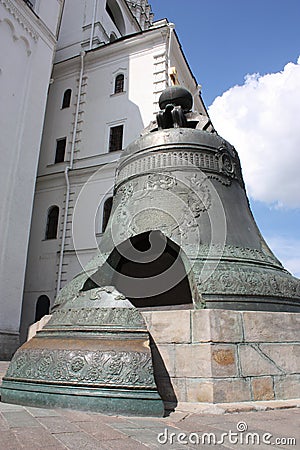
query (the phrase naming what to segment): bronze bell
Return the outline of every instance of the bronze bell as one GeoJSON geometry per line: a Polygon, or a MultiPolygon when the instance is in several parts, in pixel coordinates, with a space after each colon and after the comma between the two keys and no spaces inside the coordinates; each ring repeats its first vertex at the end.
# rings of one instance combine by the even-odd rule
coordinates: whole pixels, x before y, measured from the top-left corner
{"type": "Polygon", "coordinates": [[[238,154],[234,147],[216,133],[207,117],[191,111],[193,101],[190,92],[180,86],[166,88],[160,98],[160,111],[155,122],[143,131],[141,137],[127,147],[119,163],[116,177],[112,211],[108,225],[100,246],[100,253],[89,266],[89,278],[80,278],[82,290],[109,284],[116,286],[137,308],[187,308],[198,307],[247,310],[286,311],[300,311],[300,281],[286,271],[264,241],[251,212],[245,190],[238,154]]]}
{"type": "Polygon", "coordinates": [[[166,89],[160,99],[160,111],[155,122],[145,129],[140,137],[126,148],[118,165],[111,215],[98,252],[86,269],[62,289],[56,301],[52,318],[41,332],[17,351],[4,378],[1,392],[2,401],[40,406],[54,406],[131,414],[163,415],[163,404],[155,384],[147,329],[139,308],[215,308],[245,310],[284,311],[300,311],[300,282],[284,269],[268,247],[260,233],[252,215],[246,194],[238,155],[235,149],[215,132],[207,116],[192,112],[192,96],[186,89],[176,86],[166,89]]]}

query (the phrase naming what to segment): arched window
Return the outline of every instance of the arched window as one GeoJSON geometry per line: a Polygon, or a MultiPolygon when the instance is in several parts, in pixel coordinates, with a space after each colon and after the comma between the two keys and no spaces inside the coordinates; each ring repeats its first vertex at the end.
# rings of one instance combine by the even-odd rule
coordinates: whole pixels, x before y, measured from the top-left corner
{"type": "Polygon", "coordinates": [[[59,210],[58,206],[53,206],[49,208],[48,213],[46,229],[45,239],[56,239],[57,237],[58,222],[59,214],[59,210]]]}
{"type": "Polygon", "coordinates": [[[117,93],[124,92],[124,74],[120,74],[116,76],[115,81],[114,91],[115,95],[117,93]]]}
{"type": "Polygon", "coordinates": [[[122,36],[125,35],[126,32],[124,19],[120,8],[116,0],[107,0],[106,5],[106,10],[109,16],[116,27],[122,36]]]}
{"type": "Polygon", "coordinates": [[[113,197],[108,197],[110,198],[107,198],[104,204],[103,209],[102,228],[102,232],[104,232],[107,226],[109,219],[112,207],[113,199],[113,197]]]}
{"type": "Polygon", "coordinates": [[[71,97],[72,91],[71,89],[68,89],[64,92],[62,104],[62,109],[67,108],[70,106],[71,101],[71,97]]]}
{"type": "Polygon", "coordinates": [[[117,38],[116,34],[112,32],[110,35],[110,42],[114,42],[117,38]]]}
{"type": "Polygon", "coordinates": [[[39,321],[44,316],[49,314],[50,308],[50,302],[49,298],[45,295],[43,295],[39,297],[36,303],[35,320],[35,322],[39,321]]]}

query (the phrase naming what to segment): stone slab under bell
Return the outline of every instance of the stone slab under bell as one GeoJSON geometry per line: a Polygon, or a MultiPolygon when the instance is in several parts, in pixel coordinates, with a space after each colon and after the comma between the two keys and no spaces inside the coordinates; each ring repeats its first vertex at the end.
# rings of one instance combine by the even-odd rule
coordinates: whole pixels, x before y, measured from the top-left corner
{"type": "Polygon", "coordinates": [[[158,393],[154,378],[148,332],[142,316],[138,310],[132,306],[126,298],[112,287],[104,287],[80,293],[55,312],[46,326],[16,352],[4,377],[1,392],[1,399],[5,402],[23,404],[38,407],[61,407],[74,409],[133,415],[162,416],[164,411],[163,403],[158,393]]]}

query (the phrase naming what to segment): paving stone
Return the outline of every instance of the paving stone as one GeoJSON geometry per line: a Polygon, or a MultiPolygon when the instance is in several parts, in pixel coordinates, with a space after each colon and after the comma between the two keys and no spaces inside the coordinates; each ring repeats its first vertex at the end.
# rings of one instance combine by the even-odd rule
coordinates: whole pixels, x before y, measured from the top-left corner
{"type": "Polygon", "coordinates": [[[126,420],[125,416],[105,415],[101,413],[89,413],[93,420],[94,421],[101,424],[103,423],[107,424],[116,423],[116,421],[119,423],[126,422],[126,420]]]}
{"type": "Polygon", "coordinates": [[[7,411],[21,411],[25,408],[23,406],[19,405],[10,404],[6,403],[0,402],[0,412],[7,411]]]}
{"type": "Polygon", "coordinates": [[[54,450],[60,445],[58,441],[52,434],[47,431],[41,426],[39,427],[35,427],[19,428],[14,430],[14,433],[20,443],[24,443],[29,448],[33,450],[40,450],[45,448],[43,447],[49,447],[54,450]]]}
{"type": "Polygon", "coordinates": [[[22,411],[8,411],[2,412],[2,414],[4,418],[7,422],[10,428],[23,427],[39,427],[39,422],[31,415],[25,410],[20,410],[22,411]]]}
{"type": "MultiPolygon", "coordinates": [[[[253,433],[255,432],[259,434],[261,439],[264,433],[269,433],[273,435],[270,442],[275,442],[275,438],[283,436],[287,434],[285,430],[286,425],[289,421],[292,425],[292,420],[288,418],[287,411],[285,411],[285,415],[286,423],[277,420],[273,421],[272,418],[274,418],[274,411],[270,412],[259,412],[244,414],[238,414],[236,417],[236,423],[231,429],[236,431],[236,424],[242,421],[247,424],[247,432],[253,433]],[[280,432],[279,429],[280,428],[285,431],[280,432]]],[[[266,448],[266,444],[265,446],[262,442],[259,446],[253,446],[254,449],[266,448]]],[[[269,445],[267,447],[272,448],[282,448],[281,446],[269,445]]],[[[228,420],[226,417],[226,423],[228,426],[228,420]]],[[[293,427],[297,427],[296,423],[293,427]]],[[[284,447],[287,448],[293,448],[291,447],[284,447]]],[[[221,425],[219,428],[222,429],[221,425]]],[[[230,427],[227,428],[230,429],[230,427]]]]}
{"type": "Polygon", "coordinates": [[[63,409],[60,411],[60,415],[67,418],[70,422],[89,422],[94,420],[94,418],[90,415],[88,413],[81,411],[79,411],[63,409]]]}
{"type": "MultiPolygon", "coordinates": [[[[261,435],[265,432],[272,433],[274,437],[295,437],[300,443],[300,408],[291,407],[300,403],[294,400],[287,401],[273,401],[247,402],[248,406],[268,408],[282,408],[286,406],[291,409],[280,409],[217,415],[198,413],[205,410],[202,403],[200,408],[195,404],[195,413],[188,412],[178,409],[168,417],[162,418],[146,418],[123,416],[109,416],[98,413],[84,413],[83,417],[80,412],[74,411],[54,410],[58,416],[44,416],[34,419],[33,413],[39,414],[39,408],[28,408],[23,407],[18,411],[13,410],[4,412],[11,414],[23,412],[37,422],[38,426],[28,426],[28,422],[24,421],[23,426],[0,431],[0,450],[71,450],[92,449],[103,450],[140,450],[162,448],[173,450],[182,449],[199,448],[194,445],[173,444],[157,445],[157,434],[167,428],[174,433],[187,432],[215,432],[218,436],[222,432],[235,431],[238,422],[243,421],[247,423],[249,431],[257,432],[261,435]],[[82,418],[91,420],[72,422],[72,414],[75,420],[82,418]]],[[[206,445],[200,447],[208,450],[212,447],[216,449],[238,449],[237,445],[226,443],[222,445],[206,445]]],[[[263,450],[269,448],[297,448],[299,447],[286,445],[278,446],[267,446],[263,445],[257,446],[248,445],[247,449],[263,450]]],[[[238,411],[238,406],[244,407],[246,403],[227,403],[228,406],[238,411]]],[[[215,408],[221,409],[222,404],[214,404],[215,408]]],[[[231,385],[223,386],[224,389],[231,390],[231,385]]],[[[218,380],[222,383],[229,380],[218,380]]],[[[179,403],[178,408],[183,406],[179,403]]],[[[14,422],[17,417],[13,416],[14,422]]],[[[4,422],[8,427],[8,422],[4,422]]]]}
{"type": "Polygon", "coordinates": [[[103,441],[101,444],[101,450],[143,450],[147,449],[149,450],[149,446],[144,445],[132,439],[128,438],[123,440],[117,441],[119,440],[103,441]]]}
{"type": "Polygon", "coordinates": [[[254,428],[260,430],[264,430],[262,431],[270,433],[276,437],[288,437],[295,438],[300,443],[300,422],[295,420],[291,421],[290,419],[284,418],[274,420],[264,417],[264,420],[261,422],[257,420],[253,419],[248,420],[248,425],[251,430],[254,428]],[[281,427],[282,431],[278,431],[278,420],[281,420],[281,427]]]}
{"type": "Polygon", "coordinates": [[[23,448],[17,439],[12,431],[1,431],[0,438],[0,450],[22,450],[23,448]]]}
{"type": "Polygon", "coordinates": [[[179,411],[172,411],[169,415],[169,416],[161,420],[163,421],[160,422],[167,423],[168,421],[172,421],[174,423],[180,422],[182,421],[190,415],[190,412],[182,412],[178,410],[179,411]]]}
{"type": "Polygon", "coordinates": [[[61,417],[42,417],[37,420],[51,433],[67,433],[76,432],[80,431],[80,428],[75,425],[76,424],[70,422],[66,419],[61,417]]]}
{"type": "Polygon", "coordinates": [[[43,417],[56,416],[61,417],[61,414],[56,410],[47,409],[41,408],[29,407],[24,408],[34,417],[38,418],[39,417],[43,417]]]}
{"type": "Polygon", "coordinates": [[[205,416],[195,415],[193,414],[187,418],[182,421],[179,425],[181,429],[187,432],[204,432],[209,430],[212,425],[220,423],[222,421],[223,427],[224,425],[224,416],[220,421],[220,418],[216,416],[205,416]]]}
{"type": "Polygon", "coordinates": [[[116,429],[110,426],[105,424],[101,424],[94,422],[80,422],[79,424],[78,422],[78,427],[82,430],[100,440],[111,439],[121,439],[125,437],[125,433],[127,428],[116,429]],[[123,429],[125,430],[123,433],[123,429]]]}
{"type": "Polygon", "coordinates": [[[9,428],[8,423],[1,414],[0,412],[0,432],[4,430],[8,430],[9,428]]]}
{"type": "Polygon", "coordinates": [[[223,449],[224,447],[216,442],[220,439],[221,433],[219,430],[208,428],[202,431],[193,430],[189,431],[182,429],[172,430],[168,428],[163,431],[158,437],[160,445],[164,448],[176,448],[180,449],[185,448],[216,448],[223,449]],[[202,444],[202,439],[204,440],[204,444],[202,444]]]}
{"type": "Polygon", "coordinates": [[[79,432],[68,432],[56,434],[55,437],[64,445],[70,450],[98,450],[102,448],[103,445],[99,446],[99,441],[93,437],[83,432],[77,431],[79,432]]]}
{"type": "MultiPolygon", "coordinates": [[[[138,428],[153,428],[155,429],[159,427],[163,427],[164,425],[164,421],[163,419],[153,418],[146,418],[139,417],[129,420],[138,428]]],[[[176,422],[176,420],[173,416],[171,420],[176,422]]]]}
{"type": "Polygon", "coordinates": [[[137,425],[135,423],[128,421],[120,423],[118,422],[117,422],[110,424],[111,427],[117,430],[119,430],[125,432],[126,432],[126,430],[136,429],[137,427],[137,425]]]}
{"type": "MultiPolygon", "coordinates": [[[[127,436],[133,438],[138,441],[145,444],[149,443],[152,444],[156,444],[158,434],[161,432],[159,428],[158,430],[139,428],[135,428],[137,429],[127,429],[126,432],[127,436]]],[[[176,432],[178,431],[176,428],[176,432]]]]}

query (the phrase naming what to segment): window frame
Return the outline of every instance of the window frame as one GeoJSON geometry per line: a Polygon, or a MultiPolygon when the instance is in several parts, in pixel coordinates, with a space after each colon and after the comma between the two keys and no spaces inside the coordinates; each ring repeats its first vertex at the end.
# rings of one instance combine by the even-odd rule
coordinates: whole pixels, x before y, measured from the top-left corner
{"type": "Polygon", "coordinates": [[[57,240],[58,230],[60,210],[60,209],[57,205],[53,205],[49,207],[47,211],[46,226],[44,240],[48,241],[49,240],[57,240]],[[57,215],[54,218],[50,216],[53,211],[57,211],[57,215]],[[55,221],[53,225],[53,223],[54,219],[55,221]]]}
{"type": "Polygon", "coordinates": [[[62,100],[61,109],[66,109],[70,107],[71,106],[72,90],[73,89],[69,88],[64,91],[64,92],[62,100]],[[69,100],[65,102],[67,94],[68,95],[70,96],[66,99],[69,100]]]}
{"type": "Polygon", "coordinates": [[[66,151],[67,145],[67,138],[66,136],[61,138],[56,139],[56,148],[55,153],[54,164],[57,164],[65,162],[66,151]],[[59,148],[60,142],[64,142],[63,157],[60,154],[61,151],[62,153],[62,149],[59,148]],[[61,157],[58,157],[59,156],[61,157]]]}
{"type": "MultiPolygon", "coordinates": [[[[125,126],[124,128],[124,123],[120,123],[118,124],[112,124],[109,126],[108,145],[108,153],[114,153],[112,152],[122,151],[124,142],[124,132],[125,126]],[[114,129],[118,129],[116,128],[122,128],[121,141],[121,147],[119,148],[112,148],[113,144],[112,139],[113,141],[113,135],[112,137],[113,131],[114,129]]],[[[116,138],[115,136],[114,140],[116,138]]]]}
{"type": "Polygon", "coordinates": [[[112,31],[110,34],[109,38],[109,42],[111,43],[117,40],[118,38],[115,32],[112,31]]]}
{"type": "Polygon", "coordinates": [[[124,73],[121,72],[116,75],[114,79],[114,94],[120,94],[125,92],[125,77],[124,73]],[[118,78],[122,80],[121,83],[121,90],[119,90],[118,83],[118,78]],[[117,89],[118,87],[118,91],[117,89]]]}
{"type": "Polygon", "coordinates": [[[126,25],[123,13],[117,1],[115,0],[106,0],[105,5],[105,10],[108,16],[112,22],[114,26],[120,34],[122,36],[126,35],[126,25]]]}

